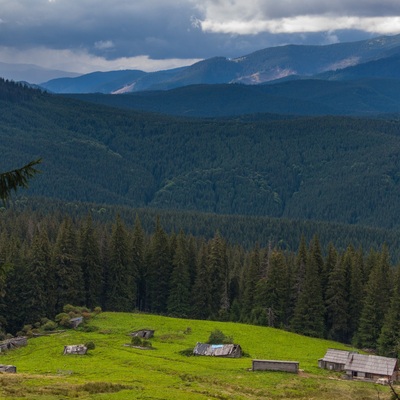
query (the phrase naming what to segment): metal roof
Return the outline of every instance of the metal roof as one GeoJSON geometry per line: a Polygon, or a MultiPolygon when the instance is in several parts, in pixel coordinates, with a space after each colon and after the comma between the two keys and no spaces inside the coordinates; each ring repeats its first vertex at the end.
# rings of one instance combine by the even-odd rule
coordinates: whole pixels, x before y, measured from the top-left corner
{"type": "Polygon", "coordinates": [[[348,351],[335,349],[328,349],[323,359],[322,360],[326,362],[336,363],[337,364],[346,364],[350,353],[352,352],[348,351]]]}
{"type": "Polygon", "coordinates": [[[392,376],[396,368],[397,364],[397,359],[384,357],[380,356],[370,355],[364,355],[354,353],[349,355],[348,359],[345,366],[345,370],[355,371],[367,373],[375,374],[379,375],[392,376]]]}
{"type": "Polygon", "coordinates": [[[220,356],[227,356],[231,354],[238,349],[239,345],[233,344],[211,344],[197,343],[193,351],[194,355],[220,356]]]}

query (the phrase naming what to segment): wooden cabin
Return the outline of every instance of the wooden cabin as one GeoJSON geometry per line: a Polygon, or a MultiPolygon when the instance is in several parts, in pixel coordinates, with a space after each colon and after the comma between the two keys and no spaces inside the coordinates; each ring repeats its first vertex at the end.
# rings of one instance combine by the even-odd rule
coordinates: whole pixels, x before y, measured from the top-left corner
{"type": "Polygon", "coordinates": [[[348,359],[349,355],[355,353],[349,351],[334,349],[328,349],[324,357],[318,360],[318,367],[334,371],[344,371],[346,363],[348,359]]]}

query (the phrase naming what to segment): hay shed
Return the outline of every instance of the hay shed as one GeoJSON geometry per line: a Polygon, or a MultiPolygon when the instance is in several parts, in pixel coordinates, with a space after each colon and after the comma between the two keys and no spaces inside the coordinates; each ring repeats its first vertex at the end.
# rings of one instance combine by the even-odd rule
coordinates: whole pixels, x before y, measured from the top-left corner
{"type": "Polygon", "coordinates": [[[252,360],[252,371],[278,371],[283,372],[298,373],[299,369],[299,362],[295,361],[272,360],[252,360]]]}
{"type": "Polygon", "coordinates": [[[131,333],[130,332],[130,336],[135,337],[139,337],[145,339],[149,339],[153,337],[154,335],[155,330],[147,329],[142,329],[140,330],[135,331],[131,333]]]}
{"type": "Polygon", "coordinates": [[[64,349],[63,354],[66,355],[72,354],[77,355],[85,355],[87,352],[87,348],[85,345],[81,344],[77,345],[68,345],[64,346],[64,349]]]}
{"type": "Polygon", "coordinates": [[[0,364],[0,373],[16,373],[17,371],[17,370],[16,366],[10,365],[8,365],[0,364]]]}
{"type": "Polygon", "coordinates": [[[197,343],[193,351],[193,355],[207,356],[224,357],[233,358],[237,358],[242,357],[242,350],[240,345],[236,344],[213,344],[197,343]]]}
{"type": "Polygon", "coordinates": [[[7,350],[11,350],[17,348],[28,345],[27,344],[27,338],[23,336],[19,337],[17,337],[8,339],[1,342],[0,343],[0,352],[2,352],[7,350]]]}

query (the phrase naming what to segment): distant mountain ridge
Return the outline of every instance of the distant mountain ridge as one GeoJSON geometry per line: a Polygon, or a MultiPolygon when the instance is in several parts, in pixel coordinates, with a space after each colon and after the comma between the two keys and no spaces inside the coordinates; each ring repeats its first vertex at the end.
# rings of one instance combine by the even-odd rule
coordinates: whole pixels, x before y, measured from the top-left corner
{"type": "MultiPolygon", "coordinates": [[[[383,36],[372,39],[360,41],[327,45],[290,45],[267,48],[253,53],[232,59],[221,57],[215,57],[201,61],[187,67],[148,73],[141,71],[134,70],[102,72],[96,72],[75,78],[58,78],[42,83],[41,86],[47,90],[57,93],[119,93],[135,92],[147,90],[166,90],[196,84],[223,84],[230,83],[259,84],[289,77],[300,77],[324,79],[334,79],[331,77],[325,78],[323,74],[334,73],[349,68],[354,68],[368,63],[379,62],[383,64],[387,61],[391,62],[400,55],[400,35],[393,36],[383,36]]],[[[342,79],[338,73],[335,79],[342,79]]]]}

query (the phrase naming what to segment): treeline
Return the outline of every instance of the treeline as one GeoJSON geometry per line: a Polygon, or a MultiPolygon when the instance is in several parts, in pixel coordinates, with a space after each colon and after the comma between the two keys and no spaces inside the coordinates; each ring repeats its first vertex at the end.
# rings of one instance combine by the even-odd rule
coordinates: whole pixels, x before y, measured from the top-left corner
{"type": "Polygon", "coordinates": [[[231,245],[217,230],[210,239],[196,237],[181,230],[167,233],[159,219],[155,219],[153,232],[145,232],[138,216],[133,225],[127,225],[118,215],[112,223],[98,223],[90,214],[84,218],[44,216],[39,219],[16,219],[13,225],[2,224],[0,234],[0,262],[1,324],[3,331],[15,333],[27,324],[35,324],[44,317],[54,318],[66,304],[83,305],[92,308],[99,306],[108,311],[141,311],[188,318],[237,321],[281,328],[311,336],[328,338],[362,347],[377,349],[380,354],[397,356],[400,331],[400,270],[392,265],[387,247],[383,244],[380,250],[356,248],[349,242],[345,250],[338,250],[332,243],[323,249],[316,234],[309,242],[302,236],[297,250],[289,251],[269,243],[246,249],[239,245],[231,245]]]}

